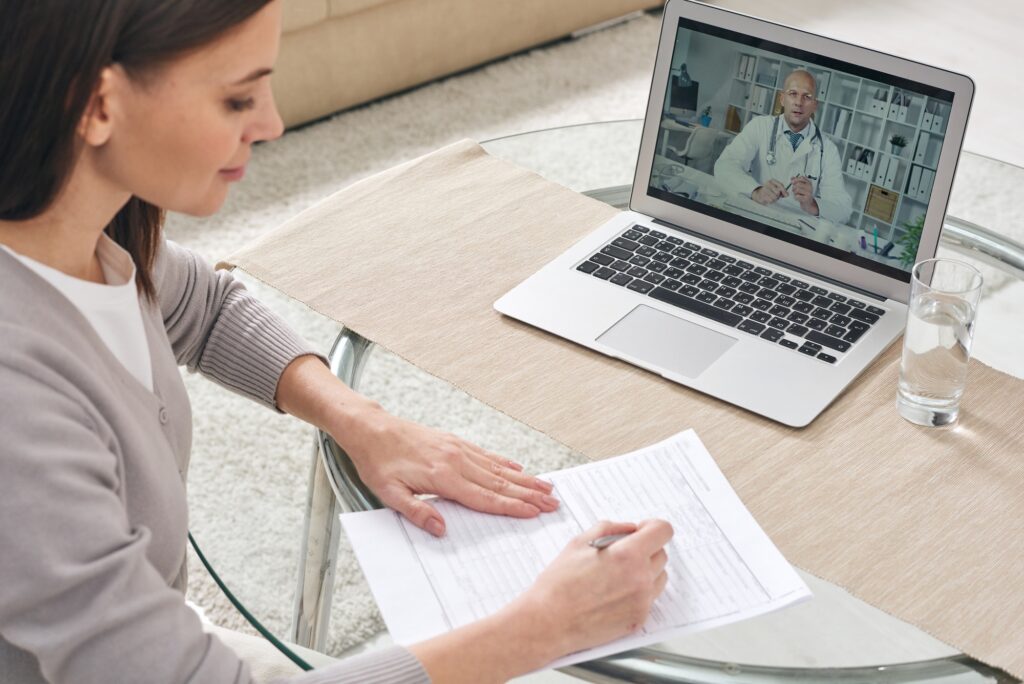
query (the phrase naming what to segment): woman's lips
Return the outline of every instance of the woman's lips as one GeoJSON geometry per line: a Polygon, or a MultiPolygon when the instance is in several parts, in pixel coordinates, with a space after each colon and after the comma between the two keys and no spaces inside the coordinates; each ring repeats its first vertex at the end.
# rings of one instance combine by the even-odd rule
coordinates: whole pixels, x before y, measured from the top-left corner
{"type": "Polygon", "coordinates": [[[220,174],[226,179],[230,181],[236,181],[240,180],[244,177],[246,166],[242,165],[237,167],[220,170],[220,174]]]}

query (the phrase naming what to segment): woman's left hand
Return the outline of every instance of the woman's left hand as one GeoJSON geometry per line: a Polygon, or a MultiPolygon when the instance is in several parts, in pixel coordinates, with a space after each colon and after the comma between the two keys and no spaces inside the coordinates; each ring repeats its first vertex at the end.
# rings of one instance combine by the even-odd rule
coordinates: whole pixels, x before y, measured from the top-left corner
{"type": "Polygon", "coordinates": [[[362,480],[385,505],[397,511],[419,527],[436,536],[443,536],[445,528],[443,516],[427,501],[417,498],[418,494],[435,494],[482,512],[525,518],[555,510],[560,503],[551,495],[552,487],[549,483],[524,473],[521,465],[499,456],[457,436],[393,416],[378,407],[359,419],[359,428],[346,430],[341,434],[332,434],[353,461],[362,480]]]}

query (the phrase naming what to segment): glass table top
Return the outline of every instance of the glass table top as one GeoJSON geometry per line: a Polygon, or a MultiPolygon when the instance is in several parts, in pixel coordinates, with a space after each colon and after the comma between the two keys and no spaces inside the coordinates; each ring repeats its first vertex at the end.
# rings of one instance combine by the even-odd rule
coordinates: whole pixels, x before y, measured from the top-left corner
{"type": "MultiPolygon", "coordinates": [[[[973,682],[1018,681],[990,669],[926,634],[854,598],[837,586],[803,573],[816,599],[777,613],[572,668],[564,672],[587,681],[697,682],[731,682],[735,684],[792,681],[973,682]]],[[[642,126],[639,120],[587,124],[525,133],[482,143],[489,153],[528,168],[553,181],[621,208],[628,202],[642,126]]],[[[942,249],[954,249],[987,266],[996,265],[1001,278],[1024,279],[1024,250],[999,236],[999,208],[967,197],[974,183],[997,172],[1016,188],[1024,187],[1024,169],[965,152],[961,158],[949,212],[962,220],[949,219],[942,249]]],[[[282,622],[282,615],[290,615],[294,586],[280,586],[268,601],[266,587],[238,572],[221,577],[245,606],[279,638],[290,641],[293,633],[282,622]]],[[[247,546],[249,555],[298,553],[301,523],[295,525],[295,546],[269,549],[259,542],[259,526],[244,518],[232,522],[238,539],[223,545],[214,537],[205,538],[201,514],[193,523],[194,535],[216,569],[236,566],[225,557],[247,546]]],[[[399,381],[395,376],[424,374],[405,362],[377,353],[366,364],[360,389],[372,397],[375,388],[399,381]]],[[[253,497],[281,497],[287,488],[286,483],[270,481],[256,473],[240,478],[239,486],[251,488],[253,497]]],[[[366,506],[358,484],[337,473],[332,485],[353,495],[346,508],[366,506]]],[[[530,454],[515,453],[533,472],[543,472],[548,464],[541,455],[531,462],[530,454]]],[[[348,592],[360,590],[350,577],[336,585],[336,604],[348,592]]],[[[505,417],[505,423],[487,423],[486,430],[529,431],[505,417]]],[[[467,426],[442,426],[479,441],[467,426]]],[[[562,455],[560,466],[583,461],[581,455],[562,455]]],[[[340,451],[328,455],[340,462],[346,459],[340,451]]],[[[296,516],[301,516],[302,501],[295,500],[296,516]]],[[[333,361],[338,361],[343,345],[337,345],[333,361]]],[[[336,333],[337,325],[326,323],[324,328],[336,333]]],[[[500,441],[487,447],[501,451],[500,441]]],[[[461,396],[456,401],[474,402],[472,398],[461,396]]],[[[328,437],[327,449],[338,449],[328,437]]],[[[406,416],[416,419],[415,408],[406,416]]]]}

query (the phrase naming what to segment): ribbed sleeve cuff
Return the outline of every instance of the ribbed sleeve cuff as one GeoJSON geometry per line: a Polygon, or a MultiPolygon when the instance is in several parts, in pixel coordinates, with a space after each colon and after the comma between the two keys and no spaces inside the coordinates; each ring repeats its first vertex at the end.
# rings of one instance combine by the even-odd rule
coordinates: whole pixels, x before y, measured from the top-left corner
{"type": "Polygon", "coordinates": [[[197,367],[202,373],[230,389],[276,410],[275,398],[278,382],[284,370],[296,357],[314,354],[327,363],[326,358],[315,350],[275,314],[242,288],[228,295],[204,349],[197,367]]]}
{"type": "Polygon", "coordinates": [[[346,659],[330,666],[312,671],[288,680],[288,684],[430,684],[430,678],[426,671],[411,652],[401,646],[393,646],[346,659]]]}

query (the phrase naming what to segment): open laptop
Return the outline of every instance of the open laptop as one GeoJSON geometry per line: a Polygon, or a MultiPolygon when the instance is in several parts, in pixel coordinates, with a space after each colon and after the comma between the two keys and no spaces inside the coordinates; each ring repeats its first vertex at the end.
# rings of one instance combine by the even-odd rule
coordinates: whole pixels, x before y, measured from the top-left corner
{"type": "Polygon", "coordinates": [[[629,207],[495,302],[499,312],[785,424],[804,427],[901,334],[906,320],[912,264],[935,255],[973,94],[973,83],[966,76],[687,0],[670,0],[666,7],[629,207]]]}

